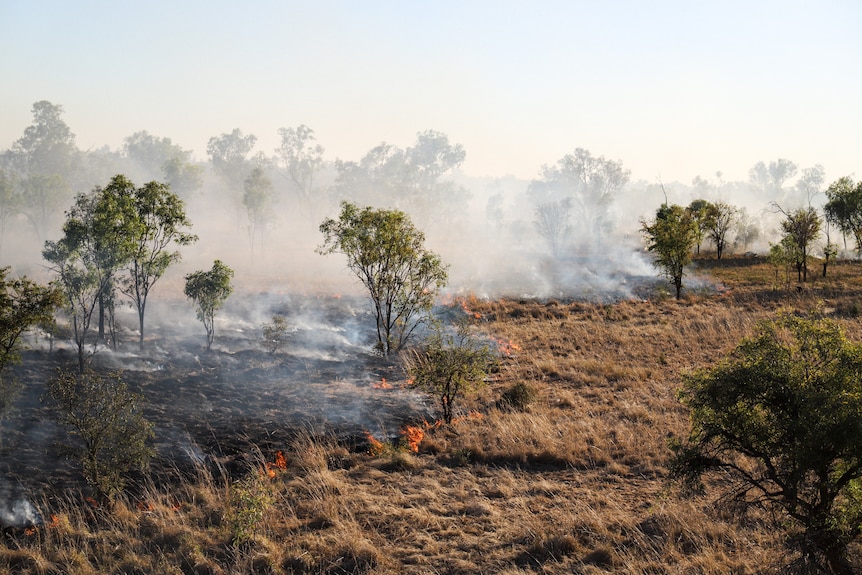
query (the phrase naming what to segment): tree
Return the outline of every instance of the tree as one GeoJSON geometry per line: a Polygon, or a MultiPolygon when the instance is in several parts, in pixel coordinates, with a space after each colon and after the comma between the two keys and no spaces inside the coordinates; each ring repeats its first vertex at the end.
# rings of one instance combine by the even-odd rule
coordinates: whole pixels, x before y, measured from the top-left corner
{"type": "Polygon", "coordinates": [[[316,221],[315,208],[317,191],[315,178],[323,165],[323,155],[324,149],[317,141],[312,129],[304,125],[300,125],[296,128],[280,128],[278,132],[281,138],[281,145],[276,152],[285,170],[299,201],[300,211],[312,220],[316,221]]]}
{"type": "Polygon", "coordinates": [[[460,397],[482,383],[494,363],[494,357],[488,346],[480,343],[471,332],[468,324],[460,324],[454,332],[445,332],[440,325],[420,348],[414,349],[405,357],[405,367],[415,387],[425,390],[436,396],[439,400],[443,420],[447,425],[452,423],[455,407],[460,397]]]}
{"type": "Polygon", "coordinates": [[[665,203],[657,210],[655,220],[651,223],[641,220],[641,231],[645,238],[647,250],[655,254],[654,264],[674,285],[676,293],[676,299],[680,299],[685,266],[691,262],[693,249],[695,245],[697,234],[697,224],[689,211],[678,205],[669,206],[665,203]]]}
{"type": "Polygon", "coordinates": [[[734,245],[737,250],[744,252],[748,250],[749,245],[759,237],[760,233],[760,227],[757,219],[752,217],[745,207],[739,209],[734,227],[735,229],[735,236],[734,245]]]}
{"type": "Polygon", "coordinates": [[[780,158],[772,161],[767,166],[763,161],[759,162],[749,170],[749,177],[752,183],[763,192],[777,201],[786,201],[783,185],[797,173],[798,168],[797,164],[787,159],[780,158]]]}
{"type": "Polygon", "coordinates": [[[48,101],[40,101],[33,104],[33,123],[25,129],[23,136],[13,143],[11,150],[5,153],[3,158],[5,166],[15,175],[23,200],[22,211],[32,225],[38,239],[44,239],[62,205],[68,200],[72,183],[80,162],[80,153],[75,144],[75,136],[62,118],[63,108],[48,101]]]}
{"type": "Polygon", "coordinates": [[[727,497],[749,506],[762,506],[779,510],[803,528],[808,553],[816,549],[825,557],[834,573],[853,573],[845,560],[846,547],[862,530],[862,397],[862,344],[848,341],[839,324],[824,318],[802,317],[785,312],[773,320],[761,323],[754,337],[743,339],[732,354],[714,366],[685,375],[680,398],[691,411],[692,428],[687,440],[675,444],[671,475],[682,480],[688,489],[701,489],[703,474],[721,474],[727,497]]]}
{"type": "Polygon", "coordinates": [[[283,346],[287,339],[288,327],[286,318],[282,315],[274,314],[270,323],[263,324],[262,329],[262,345],[268,350],[270,354],[274,354],[283,346]]]}
{"type": "Polygon", "coordinates": [[[210,350],[214,337],[214,321],[215,313],[223,304],[232,292],[233,288],[231,280],[235,272],[219,260],[215,260],[212,268],[208,271],[197,271],[185,276],[184,294],[195,303],[197,317],[204,325],[207,336],[207,350],[210,350]]]}
{"type": "Polygon", "coordinates": [[[186,196],[201,187],[203,180],[203,171],[201,167],[191,162],[192,152],[172,142],[170,138],[160,138],[152,135],[145,131],[139,131],[127,137],[124,141],[123,151],[128,159],[134,162],[132,178],[145,181],[164,179],[174,192],[182,196],[186,196]]]}
{"type": "Polygon", "coordinates": [[[173,245],[184,246],[196,242],[198,237],[185,231],[192,225],[185,213],[183,201],[176,195],[171,192],[169,186],[154,180],[133,191],[133,200],[137,221],[127,229],[128,238],[131,242],[130,256],[126,268],[126,275],[120,281],[120,290],[129,297],[138,314],[139,324],[139,347],[143,349],[145,333],[145,314],[148,296],[154,285],[163,275],[169,266],[181,259],[179,251],[169,251],[173,245]]]}
{"type": "Polygon", "coordinates": [[[0,271],[0,416],[4,412],[15,386],[4,379],[3,372],[8,365],[17,363],[20,357],[21,339],[24,333],[31,328],[52,323],[54,311],[62,304],[62,295],[58,287],[53,285],[43,286],[25,277],[9,278],[10,267],[2,267],[0,271]]]}
{"type": "Polygon", "coordinates": [[[339,252],[347,256],[348,266],[368,290],[375,309],[377,333],[377,350],[384,355],[401,349],[414,330],[429,319],[430,311],[435,296],[447,281],[448,269],[436,254],[424,248],[424,234],[414,226],[406,214],[398,210],[375,209],[368,207],[361,209],[349,202],[343,202],[339,220],[328,218],[319,226],[325,241],[316,251],[324,255],[339,252]]]}
{"type": "Polygon", "coordinates": [[[785,236],[791,238],[796,247],[798,281],[806,283],[808,270],[807,263],[810,245],[817,239],[821,230],[822,222],[821,218],[813,207],[801,208],[791,212],[786,212],[777,205],[773,204],[786,218],[780,223],[785,236]]]}
{"type": "Polygon", "coordinates": [[[562,200],[544,203],[538,206],[535,211],[534,225],[539,234],[547,241],[555,258],[560,256],[563,245],[571,233],[570,214],[572,205],[571,198],[566,198],[562,200]]]}
{"type": "Polygon", "coordinates": [[[737,208],[723,201],[718,201],[709,204],[707,208],[706,227],[707,234],[716,247],[716,259],[720,260],[723,254],[726,244],[727,235],[736,220],[738,212],[737,208]]]}
{"type": "Polygon", "coordinates": [[[573,153],[565,155],[553,166],[543,166],[540,179],[531,181],[527,192],[537,205],[566,198],[571,198],[574,216],[577,220],[576,228],[592,236],[596,236],[606,233],[610,227],[609,213],[615,195],[629,180],[630,172],[624,169],[621,162],[608,160],[603,157],[594,157],[587,149],[577,148],[573,153]]]}
{"type": "Polygon", "coordinates": [[[250,169],[250,155],[257,141],[256,136],[250,134],[244,137],[241,130],[237,128],[230,133],[210,138],[207,145],[207,151],[215,171],[227,184],[231,191],[238,192],[242,189],[242,183],[247,176],[250,169]]]}
{"type": "Polygon", "coordinates": [[[827,201],[824,207],[825,218],[831,223],[835,224],[844,236],[852,235],[855,241],[855,247],[858,256],[862,256],[862,181],[855,183],[851,177],[843,177],[829,185],[826,191],[827,201]]]}
{"type": "MultiPolygon", "coordinates": [[[[696,199],[691,202],[687,209],[696,223],[696,254],[700,254],[701,245],[709,230],[710,224],[710,208],[712,205],[708,200],[702,199],[696,199]]],[[[696,184],[699,181],[704,182],[705,180],[694,179],[696,184]]]]}
{"type": "Polygon", "coordinates": [[[23,199],[20,192],[17,188],[13,176],[5,170],[0,167],[0,253],[2,253],[3,240],[5,235],[7,223],[19,213],[23,203],[23,199]]]}
{"type": "Polygon", "coordinates": [[[142,396],[131,392],[118,375],[103,376],[94,372],[72,373],[61,371],[48,384],[47,397],[53,404],[52,416],[57,422],[69,428],[73,441],[62,446],[63,450],[80,462],[84,477],[100,497],[110,499],[124,488],[126,474],[134,470],[144,471],[154,451],[148,444],[154,436],[152,423],[146,420],[141,411],[142,396]]]}
{"type": "MultiPolygon", "coordinates": [[[[131,260],[136,246],[134,240],[138,235],[140,223],[134,198],[134,185],[122,175],[116,175],[106,188],[95,188],[90,194],[80,194],[69,212],[63,227],[64,236],[59,240],[46,242],[42,254],[57,274],[71,313],[73,331],[78,350],[79,371],[83,373],[87,357],[86,346],[93,314],[99,305],[99,340],[104,338],[104,320],[106,310],[111,315],[115,274],[131,260]]],[[[91,352],[96,351],[96,341],[91,352]]]]}
{"type": "Polygon", "coordinates": [[[246,210],[249,222],[248,227],[249,240],[251,245],[252,259],[254,255],[255,239],[259,234],[262,244],[264,231],[272,216],[272,207],[274,196],[272,182],[261,167],[255,167],[243,183],[243,204],[246,210]]]}
{"type": "Polygon", "coordinates": [[[342,201],[363,202],[373,204],[381,203],[395,206],[406,212],[423,225],[427,225],[433,220],[446,220],[463,208],[469,196],[466,190],[448,178],[464,161],[466,154],[461,144],[451,144],[447,135],[431,130],[417,133],[416,145],[403,150],[383,142],[367,153],[359,162],[336,161],[335,166],[338,173],[334,190],[342,201]]]}

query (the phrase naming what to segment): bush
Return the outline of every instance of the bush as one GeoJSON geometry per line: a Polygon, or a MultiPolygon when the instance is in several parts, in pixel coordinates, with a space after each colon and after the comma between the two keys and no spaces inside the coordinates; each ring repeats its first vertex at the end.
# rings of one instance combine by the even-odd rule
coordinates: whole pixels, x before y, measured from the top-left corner
{"type": "Polygon", "coordinates": [[[515,411],[526,411],[529,406],[536,401],[537,393],[534,387],[524,382],[518,382],[505,389],[497,403],[498,408],[515,411]]]}

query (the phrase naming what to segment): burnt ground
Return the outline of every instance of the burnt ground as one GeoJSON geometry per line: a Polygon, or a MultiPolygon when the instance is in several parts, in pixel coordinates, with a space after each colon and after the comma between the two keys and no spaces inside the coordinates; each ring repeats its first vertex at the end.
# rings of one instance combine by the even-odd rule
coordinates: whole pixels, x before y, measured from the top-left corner
{"type": "MultiPolygon", "coordinates": [[[[208,460],[231,461],[255,447],[264,453],[285,447],[299,431],[334,434],[347,442],[362,441],[367,430],[379,437],[396,435],[403,424],[433,417],[433,407],[423,395],[398,387],[403,378],[398,366],[373,355],[374,323],[367,298],[256,295],[237,298],[217,314],[214,348],[206,351],[204,330],[186,301],[152,303],[144,352],[138,350],[137,333],[127,329],[136,323],[136,315],[126,310],[117,321],[129,331],[120,333],[118,350],[99,349],[90,362],[100,372],[120,371],[123,381],[145,398],[145,416],[155,424],[157,454],[153,469],[185,469],[208,460]],[[273,355],[261,347],[260,327],[276,313],[286,316],[289,335],[283,348],[273,355]]],[[[67,433],[50,420],[50,406],[42,402],[46,384],[59,368],[74,369],[76,357],[70,340],[56,339],[51,350],[45,338],[33,342],[11,374],[20,382],[20,394],[0,425],[0,523],[24,497],[46,490],[57,491],[83,487],[79,471],[72,463],[61,460],[55,444],[67,433]]]]}

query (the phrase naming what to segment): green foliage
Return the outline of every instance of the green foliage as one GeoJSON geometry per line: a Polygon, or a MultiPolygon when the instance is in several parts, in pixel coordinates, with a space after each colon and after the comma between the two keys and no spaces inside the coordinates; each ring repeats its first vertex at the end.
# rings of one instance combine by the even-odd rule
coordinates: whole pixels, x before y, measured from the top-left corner
{"type": "Polygon", "coordinates": [[[862,181],[855,183],[851,177],[843,177],[831,184],[825,192],[828,200],[824,207],[825,218],[831,223],[836,225],[845,236],[850,235],[854,237],[857,254],[862,256],[862,181]]]}
{"type": "Polygon", "coordinates": [[[138,313],[139,325],[139,345],[143,347],[145,331],[144,324],[146,305],[149,294],[154,285],[163,275],[169,266],[180,260],[180,252],[169,249],[174,245],[184,246],[196,242],[198,237],[185,231],[192,225],[186,215],[183,201],[176,195],[172,193],[166,184],[152,181],[132,191],[132,198],[135,210],[136,220],[128,224],[125,234],[130,244],[130,256],[126,264],[126,275],[120,279],[120,291],[130,298],[138,313]]]}
{"type": "Polygon", "coordinates": [[[234,545],[239,545],[249,542],[257,532],[273,502],[273,498],[262,478],[262,474],[251,474],[243,479],[234,483],[230,486],[225,515],[225,524],[234,545]]]}
{"type": "Polygon", "coordinates": [[[271,322],[267,323],[262,326],[262,344],[271,354],[275,354],[285,344],[288,333],[288,325],[285,317],[277,314],[272,316],[271,322]]]}
{"type": "Polygon", "coordinates": [[[99,309],[99,336],[104,337],[104,308],[112,299],[115,273],[133,259],[136,245],[135,240],[143,224],[138,214],[134,196],[134,185],[122,175],[116,175],[105,188],[95,188],[90,194],[79,194],[63,225],[63,237],[59,240],[46,242],[42,254],[57,274],[64,292],[72,319],[74,335],[78,350],[79,371],[83,372],[87,356],[85,348],[94,310],[99,309]]]}
{"type": "Polygon", "coordinates": [[[2,267],[0,271],[0,381],[2,381],[2,372],[7,365],[18,362],[19,357],[20,339],[24,332],[35,326],[47,326],[53,323],[53,312],[62,305],[62,293],[57,285],[43,286],[25,277],[17,278],[9,278],[10,267],[2,267]]]}
{"type": "Polygon", "coordinates": [[[424,234],[414,226],[407,215],[401,211],[366,208],[360,210],[356,205],[343,201],[339,220],[327,219],[319,226],[325,242],[316,250],[321,254],[342,253],[347,256],[348,266],[368,290],[375,309],[378,341],[376,347],[384,356],[401,349],[416,328],[428,320],[435,296],[446,283],[448,276],[448,269],[436,254],[424,248],[424,234]]]}
{"type": "Polygon", "coordinates": [[[728,495],[748,505],[761,505],[780,510],[804,528],[807,541],[826,557],[832,568],[841,573],[846,546],[859,535],[862,524],[862,450],[862,344],[848,341],[841,327],[829,319],[796,316],[786,311],[773,320],[761,323],[755,336],[743,340],[731,355],[715,366],[685,375],[680,398],[691,411],[692,430],[686,442],[676,444],[671,473],[691,489],[702,488],[701,477],[706,473],[714,472],[723,476],[728,495]]]}
{"type": "Polygon", "coordinates": [[[223,304],[232,292],[233,288],[231,280],[235,272],[219,260],[215,260],[212,268],[208,271],[197,271],[185,276],[184,294],[195,303],[197,317],[204,325],[207,335],[207,351],[211,348],[214,337],[214,321],[215,313],[223,304]]]}
{"type": "Polygon", "coordinates": [[[803,282],[807,281],[808,266],[807,268],[809,249],[811,245],[819,236],[823,222],[816,210],[812,207],[798,209],[792,212],[782,212],[786,218],[780,223],[785,237],[789,238],[795,246],[795,263],[798,274],[798,281],[803,282]]]}
{"type": "Polygon", "coordinates": [[[675,287],[677,300],[681,297],[682,283],[685,266],[691,262],[693,249],[697,239],[698,228],[697,223],[689,211],[678,205],[671,205],[663,204],[657,211],[655,220],[651,224],[641,220],[641,230],[645,238],[647,250],[655,254],[654,265],[659,268],[675,287]]]}
{"type": "Polygon", "coordinates": [[[480,343],[472,333],[468,324],[459,324],[455,332],[445,331],[441,325],[428,337],[421,347],[409,351],[404,358],[405,367],[415,387],[425,390],[438,398],[444,422],[452,423],[455,407],[460,397],[480,386],[495,363],[495,356],[487,345],[480,343]]]}
{"type": "Polygon", "coordinates": [[[771,245],[767,260],[775,269],[776,277],[776,286],[780,283],[778,280],[780,272],[784,270],[784,282],[785,290],[790,288],[791,277],[790,275],[792,266],[799,260],[798,247],[791,237],[785,236],[779,243],[771,245]]]}
{"type": "Polygon", "coordinates": [[[498,406],[504,409],[516,411],[526,411],[530,405],[534,403],[537,397],[537,392],[535,388],[529,384],[524,382],[516,382],[506,389],[502,394],[498,402],[498,406]]]}
{"type": "Polygon", "coordinates": [[[143,417],[141,410],[142,397],[130,391],[125,383],[116,375],[103,376],[88,370],[82,373],[61,372],[48,383],[47,398],[52,404],[52,416],[60,424],[70,429],[70,442],[63,445],[63,450],[81,464],[83,475],[99,496],[110,499],[125,488],[125,476],[133,470],[144,471],[155,451],[147,444],[154,436],[152,424],[143,417]]]}

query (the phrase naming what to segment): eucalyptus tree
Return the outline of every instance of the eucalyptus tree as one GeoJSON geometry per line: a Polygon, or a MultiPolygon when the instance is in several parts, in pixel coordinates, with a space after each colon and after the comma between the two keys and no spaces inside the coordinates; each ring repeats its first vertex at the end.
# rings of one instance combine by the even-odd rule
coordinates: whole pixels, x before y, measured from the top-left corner
{"type": "Polygon", "coordinates": [[[105,338],[105,312],[111,313],[113,305],[114,280],[117,272],[131,261],[136,246],[134,240],[141,225],[134,200],[134,185],[122,175],[116,175],[105,188],[98,187],[88,194],[79,194],[63,226],[63,237],[56,241],[46,241],[43,256],[57,276],[67,302],[78,352],[79,371],[83,373],[88,356],[95,352],[97,341],[105,338]],[[99,339],[93,343],[92,351],[88,354],[87,345],[93,314],[99,309],[99,339]]]}
{"type": "Polygon", "coordinates": [[[630,172],[624,168],[621,162],[593,156],[587,149],[577,148],[574,152],[566,155],[551,166],[543,166],[540,178],[531,182],[526,193],[538,205],[571,197],[573,215],[576,220],[575,227],[585,232],[589,237],[596,238],[608,232],[610,228],[610,210],[616,195],[629,180],[630,172]]]}
{"type": "Polygon", "coordinates": [[[776,204],[772,204],[774,208],[784,215],[781,225],[784,235],[790,239],[796,247],[796,266],[799,282],[806,282],[808,274],[808,257],[812,243],[819,237],[823,222],[822,218],[813,207],[802,208],[787,212],[776,204]]]}
{"type": "Polygon", "coordinates": [[[571,198],[565,198],[561,200],[546,202],[536,207],[535,212],[534,226],[539,234],[546,240],[551,250],[553,257],[558,258],[562,253],[563,247],[571,232],[570,214],[572,205],[571,198]]]}
{"type": "Polygon", "coordinates": [[[735,206],[723,201],[717,201],[709,204],[707,208],[706,229],[708,235],[710,239],[716,247],[716,259],[720,260],[727,244],[727,235],[733,227],[738,215],[738,210],[735,206]]]}
{"type": "Polygon", "coordinates": [[[207,350],[210,350],[214,340],[215,328],[214,320],[216,311],[220,309],[233,290],[232,279],[235,272],[219,260],[215,260],[210,270],[199,270],[185,276],[184,294],[194,302],[197,317],[204,325],[206,332],[207,350]]]}
{"type": "Polygon", "coordinates": [[[148,297],[153,287],[171,265],[181,259],[180,253],[173,247],[190,245],[199,239],[188,231],[192,224],[185,212],[184,202],[164,183],[152,181],[132,191],[136,220],[127,227],[127,239],[130,243],[129,259],[126,264],[126,274],[120,278],[120,291],[129,297],[137,312],[139,321],[139,345],[143,349],[145,333],[145,314],[148,297]]]}
{"type": "Polygon", "coordinates": [[[654,264],[669,280],[674,285],[677,300],[681,298],[682,282],[684,275],[684,269],[691,261],[697,235],[697,224],[689,211],[678,205],[669,205],[665,203],[657,210],[655,219],[651,222],[641,220],[641,231],[645,240],[647,250],[655,254],[654,264]]]}
{"type": "Polygon", "coordinates": [[[80,153],[75,143],[75,136],[62,118],[63,108],[48,101],[40,101],[33,104],[33,123],[25,129],[23,134],[2,157],[5,168],[14,174],[22,199],[21,211],[32,226],[37,237],[42,239],[46,237],[63,205],[68,201],[80,162],[80,153]]]}
{"type": "Polygon", "coordinates": [[[400,350],[417,327],[429,321],[434,298],[448,280],[448,268],[437,255],[424,247],[424,233],[415,227],[409,217],[403,211],[368,208],[361,209],[349,202],[343,202],[339,219],[328,218],[319,226],[325,242],[316,249],[321,254],[343,253],[347,258],[347,265],[367,289],[374,305],[376,319],[377,339],[376,349],[384,355],[400,350]]]}
{"type": "Polygon", "coordinates": [[[856,253],[862,257],[862,181],[855,183],[851,177],[845,176],[829,185],[826,191],[827,201],[824,207],[825,216],[827,220],[837,226],[844,236],[850,235],[854,237],[856,253]]]}
{"type": "Polygon", "coordinates": [[[272,219],[272,210],[274,198],[274,191],[272,182],[261,167],[254,167],[243,183],[243,196],[242,200],[248,217],[248,233],[252,259],[254,255],[256,238],[260,236],[262,244],[266,226],[272,219]]]}
{"type": "Polygon", "coordinates": [[[312,221],[316,221],[316,207],[319,201],[320,188],[316,179],[324,164],[323,156],[324,148],[318,143],[313,130],[307,126],[301,125],[296,128],[279,128],[278,133],[281,138],[281,145],[276,151],[277,157],[280,164],[284,169],[298,200],[300,212],[312,221]]]}

